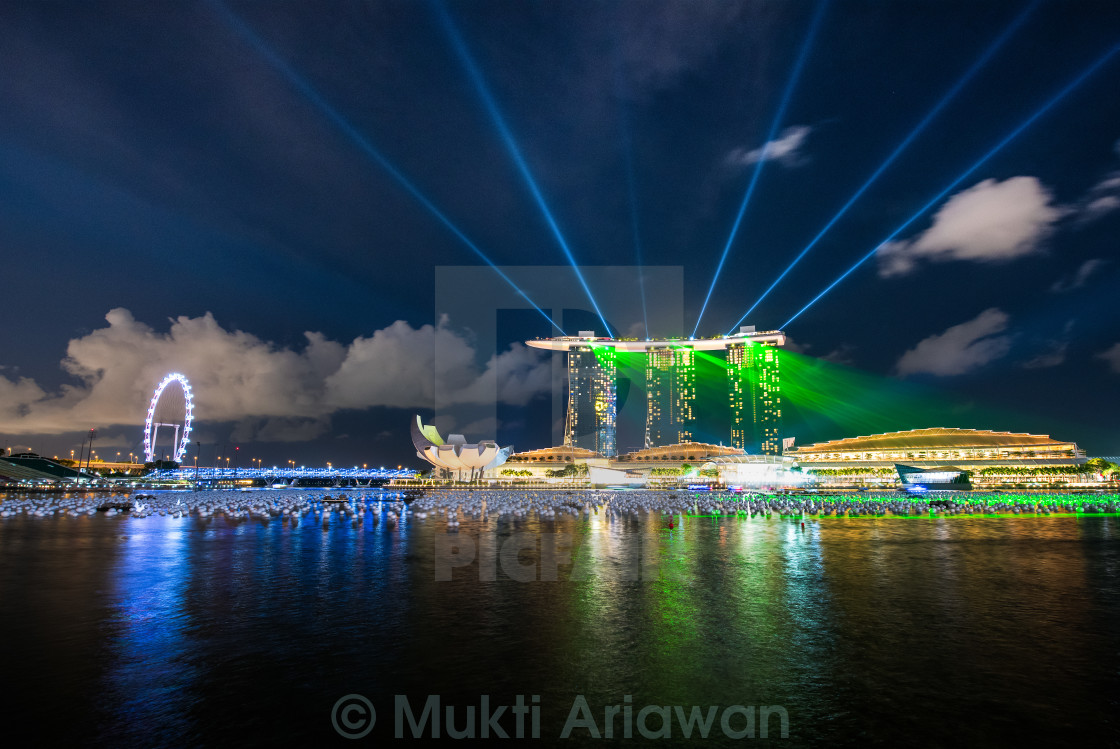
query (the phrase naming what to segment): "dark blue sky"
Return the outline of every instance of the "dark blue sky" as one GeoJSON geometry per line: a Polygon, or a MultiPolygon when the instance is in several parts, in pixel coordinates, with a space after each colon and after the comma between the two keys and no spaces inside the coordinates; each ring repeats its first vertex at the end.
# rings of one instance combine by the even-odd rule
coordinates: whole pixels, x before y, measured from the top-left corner
{"type": "MultiPolygon", "coordinates": [[[[476,255],[384,168],[387,162],[497,265],[565,266],[566,258],[440,20],[439,5],[413,2],[3,3],[0,13],[0,223],[4,293],[0,297],[0,441],[66,453],[91,425],[103,430],[106,452],[136,449],[147,396],[165,369],[181,369],[196,383],[200,439],[217,445],[232,440],[267,461],[407,462],[406,418],[417,409],[431,416],[431,385],[393,386],[389,374],[416,384],[426,376],[393,359],[427,354],[440,334],[471,344],[452,319],[435,331],[435,271],[439,266],[480,264],[476,255]],[[330,343],[309,349],[307,330],[330,343]]],[[[635,223],[644,264],[683,268],[683,326],[654,335],[691,333],[749,183],[762,168],[697,334],[725,333],[923,118],[1031,3],[1019,2],[833,2],[828,4],[811,45],[805,41],[819,4],[807,2],[458,2],[446,6],[574,257],[582,265],[636,265],[635,223]],[[791,72],[804,49],[805,65],[791,89],[791,72]]],[[[960,398],[1018,412],[1022,418],[992,428],[1048,431],[1105,455],[1120,454],[1114,411],[1120,387],[1120,246],[1120,52],[1120,3],[1040,2],[950,102],[745,321],[765,329],[781,325],[943,191],[947,193],[894,238],[889,258],[873,257],[786,327],[797,348],[888,378],[907,378],[960,398]],[[1099,67],[966,177],[961,174],[1096,63],[1099,67]]],[[[520,427],[549,416],[530,355],[515,350],[496,366],[499,389],[518,371],[526,376],[500,409],[502,440],[534,448],[548,429],[520,427]]],[[[500,325],[499,352],[519,337],[548,334],[543,320],[519,313],[500,325]]],[[[611,321],[629,330],[638,318],[611,321]]]]}

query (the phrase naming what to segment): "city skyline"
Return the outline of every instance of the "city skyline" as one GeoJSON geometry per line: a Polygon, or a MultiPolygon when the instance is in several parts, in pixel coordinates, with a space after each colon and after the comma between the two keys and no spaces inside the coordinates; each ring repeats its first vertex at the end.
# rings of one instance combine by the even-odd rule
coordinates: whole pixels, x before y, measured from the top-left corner
{"type": "MultiPolygon", "coordinates": [[[[941,404],[885,428],[965,427],[1053,434],[1099,455],[1120,455],[1114,414],[1099,404],[1120,386],[1120,315],[1112,298],[1120,267],[1120,100],[1120,7],[1104,2],[881,3],[623,3],[579,9],[565,4],[340,4],[331,10],[216,1],[143,12],[127,2],[86,6],[15,2],[0,8],[0,43],[7,74],[0,82],[0,225],[6,282],[0,313],[0,444],[66,456],[95,427],[103,454],[142,452],[145,403],[166,373],[183,372],[195,388],[196,439],[205,445],[233,444],[270,463],[414,463],[406,436],[412,412],[432,416],[440,393],[456,404],[495,405],[496,414],[440,428],[525,449],[551,444],[556,425],[550,399],[563,364],[520,343],[580,328],[622,338],[714,337],[745,325],[787,332],[781,387],[794,389],[782,431],[802,444],[856,435],[867,418],[834,402],[843,391],[826,382],[859,383],[868,404],[879,391],[941,404]],[[494,358],[460,317],[443,315],[433,278],[440,268],[472,264],[499,275],[516,265],[560,266],[578,291],[566,303],[495,310],[494,358]],[[680,268],[683,308],[670,325],[648,323],[661,300],[636,287],[614,288],[594,272],[597,265],[680,268]],[[621,293],[636,300],[631,313],[611,314],[605,301],[621,293]],[[812,375],[833,395],[814,403],[802,389],[812,375]]],[[[697,403],[728,386],[697,356],[697,403]]],[[[620,435],[658,427],[619,423],[620,435]]],[[[624,415],[628,382],[615,395],[624,415]]]]}

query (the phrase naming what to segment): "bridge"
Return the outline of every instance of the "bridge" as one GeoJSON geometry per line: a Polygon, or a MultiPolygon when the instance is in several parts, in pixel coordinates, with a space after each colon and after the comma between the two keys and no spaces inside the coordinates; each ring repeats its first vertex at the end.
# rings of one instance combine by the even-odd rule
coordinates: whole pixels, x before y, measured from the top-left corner
{"type": "Polygon", "coordinates": [[[174,481],[181,481],[230,482],[242,480],[262,480],[268,484],[283,482],[289,483],[299,479],[368,481],[415,477],[419,472],[412,469],[313,467],[309,468],[251,468],[197,467],[197,474],[195,467],[182,467],[175,469],[159,469],[151,471],[145,476],[145,480],[174,481]]]}

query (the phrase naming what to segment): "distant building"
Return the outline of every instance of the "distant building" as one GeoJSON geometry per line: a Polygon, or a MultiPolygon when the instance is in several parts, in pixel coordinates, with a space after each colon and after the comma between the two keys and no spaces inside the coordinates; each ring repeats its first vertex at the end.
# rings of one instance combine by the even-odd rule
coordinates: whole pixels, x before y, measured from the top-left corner
{"type": "Polygon", "coordinates": [[[630,452],[612,459],[590,450],[566,445],[546,448],[513,454],[500,469],[486,475],[509,480],[523,479],[536,480],[547,479],[564,480],[555,472],[568,466],[587,466],[587,472],[572,472],[572,477],[581,476],[592,485],[615,484],[644,485],[652,481],[675,481],[680,469],[686,468],[694,474],[715,458],[743,456],[742,450],[725,446],[692,442],[666,445],[630,452]]]}
{"type": "Polygon", "coordinates": [[[29,450],[0,457],[0,483],[23,483],[40,484],[64,481],[68,482],[96,480],[98,476],[71,468],[58,462],[38,455],[29,450]]]}
{"type": "Polygon", "coordinates": [[[959,468],[947,466],[936,469],[928,469],[900,464],[896,464],[895,469],[904,487],[918,487],[928,490],[966,490],[971,488],[967,472],[959,468]]]}
{"type": "Polygon", "coordinates": [[[743,451],[736,447],[694,442],[685,442],[677,444],[662,445],[631,452],[618,457],[615,463],[632,465],[637,464],[672,465],[679,466],[687,463],[695,467],[716,457],[742,455],[743,451]]]}
{"type": "Polygon", "coordinates": [[[641,354],[646,357],[646,448],[691,441],[698,431],[696,364],[696,352],[726,351],[732,426],[730,443],[738,449],[758,449],[768,454],[779,455],[782,447],[780,374],[777,348],[786,342],[783,331],[756,331],[753,326],[743,326],[737,334],[705,339],[618,339],[595,336],[594,331],[580,331],[579,335],[525,341],[529,347],[568,353],[568,400],[564,444],[581,447],[612,458],[617,452],[617,399],[616,390],[618,352],[641,354]]]}
{"type": "Polygon", "coordinates": [[[512,465],[518,464],[541,465],[552,467],[572,462],[593,460],[602,461],[606,460],[605,456],[591,450],[566,445],[562,445],[511,454],[507,462],[512,465]]]}
{"type": "Polygon", "coordinates": [[[703,465],[701,469],[715,469],[722,484],[733,486],[757,488],[766,487],[774,488],[795,486],[805,482],[804,475],[793,470],[794,460],[786,456],[734,454],[713,457],[703,465]]]}
{"type": "Polygon", "coordinates": [[[875,467],[892,467],[899,462],[921,468],[952,467],[966,468],[999,465],[1046,466],[1077,465],[1085,463],[1085,452],[1077,447],[1076,443],[1055,440],[1046,435],[953,428],[926,428],[841,439],[799,447],[787,452],[803,466],[839,467],[850,465],[865,465],[875,467]]]}
{"type": "Polygon", "coordinates": [[[905,483],[962,483],[970,479],[972,484],[994,484],[1033,481],[1052,483],[1056,481],[1077,481],[1086,460],[1085,452],[1072,442],[1057,440],[1045,435],[953,428],[925,428],[835,440],[800,447],[786,452],[785,456],[794,458],[805,473],[833,482],[868,483],[901,481],[905,483]]]}
{"type": "MultiPolygon", "coordinates": [[[[584,465],[590,468],[605,468],[611,463],[610,459],[595,451],[575,446],[563,445],[512,454],[506,463],[497,470],[488,472],[488,476],[502,480],[537,480],[552,479],[561,480],[555,474],[562,469],[584,465]]],[[[581,472],[580,477],[586,475],[581,472]]]]}
{"type": "Polygon", "coordinates": [[[617,451],[616,421],[617,417],[617,354],[612,347],[572,346],[568,352],[568,399],[565,444],[590,450],[611,458],[617,451]]]}
{"type": "Polygon", "coordinates": [[[744,342],[730,345],[727,350],[727,367],[731,420],[731,445],[743,449],[757,447],[762,454],[780,455],[782,446],[780,370],[776,344],[769,342],[744,342]]]}
{"type": "Polygon", "coordinates": [[[694,437],[696,415],[695,410],[697,390],[695,359],[695,352],[687,347],[650,347],[647,354],[646,378],[647,411],[645,441],[646,448],[692,441],[694,437]]]}

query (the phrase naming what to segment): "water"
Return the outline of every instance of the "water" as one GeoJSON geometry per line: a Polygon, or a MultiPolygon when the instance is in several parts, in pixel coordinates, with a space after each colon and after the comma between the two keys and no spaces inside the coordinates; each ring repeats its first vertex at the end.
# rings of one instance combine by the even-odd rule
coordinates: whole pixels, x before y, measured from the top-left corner
{"type": "MultiPolygon", "coordinates": [[[[602,730],[604,705],[671,706],[782,706],[789,716],[788,746],[853,745],[925,746],[1120,745],[1120,681],[1120,517],[1100,516],[809,519],[696,517],[668,529],[666,519],[461,520],[457,540],[466,547],[499,550],[505,541],[567,533],[587,579],[569,580],[573,567],[560,566],[559,581],[516,582],[507,575],[513,564],[544,564],[539,550],[494,564],[494,581],[481,581],[478,562],[452,570],[451,581],[437,581],[437,539],[446,535],[446,521],[411,517],[399,523],[307,522],[116,516],[90,517],[12,517],[0,521],[0,641],[3,645],[3,715],[38,734],[39,743],[74,742],[98,745],[301,744],[340,741],[331,723],[331,709],[344,694],[364,694],[378,711],[367,742],[392,740],[394,694],[407,695],[417,716],[430,693],[455,708],[458,726],[486,694],[495,706],[539,694],[540,745],[627,745],[649,739],[622,739],[623,713],[614,719],[615,739],[592,740],[584,728],[558,739],[577,695],[583,695],[602,730]],[[654,570],[642,580],[625,579],[636,569],[654,570]]],[[[728,745],[716,717],[707,745],[728,745]]],[[[498,723],[512,735],[515,724],[509,709],[498,723]]],[[[675,718],[668,746],[684,742],[675,718]]],[[[779,719],[770,718],[771,738],[779,733],[779,719]]]]}

